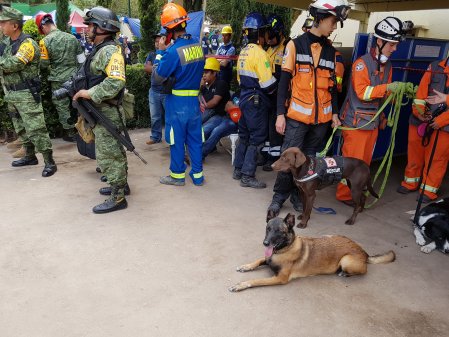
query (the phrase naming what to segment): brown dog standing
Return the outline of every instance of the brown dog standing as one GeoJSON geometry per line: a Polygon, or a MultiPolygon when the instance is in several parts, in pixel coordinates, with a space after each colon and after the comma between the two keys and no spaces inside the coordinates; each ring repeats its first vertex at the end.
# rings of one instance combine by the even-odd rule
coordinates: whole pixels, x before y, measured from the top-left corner
{"type": "MultiPolygon", "coordinates": [[[[303,213],[297,218],[302,220],[298,225],[299,228],[305,228],[309,220],[316,194],[316,190],[324,187],[328,185],[322,186],[322,180],[318,177],[311,179],[307,176],[310,169],[312,158],[305,156],[298,148],[294,147],[284,151],[279,159],[272,166],[275,171],[289,171],[292,173],[294,182],[299,189],[301,193],[303,205],[303,213]]],[[[352,198],[355,204],[353,214],[345,223],[349,225],[353,225],[359,212],[363,211],[366,199],[364,192],[366,188],[374,197],[379,198],[372,186],[369,167],[366,163],[359,159],[347,157],[340,157],[343,162],[343,167],[341,177],[345,178],[351,190],[352,198]]],[[[267,214],[267,221],[278,214],[267,214]]]]}
{"type": "Polygon", "coordinates": [[[249,288],[259,286],[286,284],[291,280],[296,278],[324,274],[332,274],[339,271],[339,276],[348,276],[365,274],[367,270],[367,264],[389,263],[395,260],[395,253],[391,250],[385,254],[376,256],[370,256],[355,242],[344,236],[328,236],[317,238],[294,236],[295,215],[289,213],[284,220],[278,217],[269,220],[266,227],[266,235],[263,243],[266,247],[265,256],[252,263],[238,267],[236,271],[243,272],[251,271],[262,265],[268,265],[276,275],[269,278],[257,279],[241,282],[229,288],[230,291],[235,292],[249,288]]]}

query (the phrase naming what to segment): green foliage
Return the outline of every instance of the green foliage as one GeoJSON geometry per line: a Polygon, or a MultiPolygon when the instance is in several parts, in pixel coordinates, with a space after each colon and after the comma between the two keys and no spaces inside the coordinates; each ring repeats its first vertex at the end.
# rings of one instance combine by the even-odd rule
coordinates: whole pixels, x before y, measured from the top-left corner
{"type": "Polygon", "coordinates": [[[141,26],[141,35],[142,37],[139,42],[140,46],[140,52],[139,59],[143,60],[150,50],[154,50],[154,42],[153,35],[160,30],[160,16],[164,1],[162,0],[138,0],[139,6],[139,15],[141,26]]]}
{"type": "Polygon", "coordinates": [[[202,9],[202,5],[203,1],[201,0],[184,0],[183,3],[183,5],[186,11],[188,12],[199,11],[202,9]]]}
{"type": "Polygon", "coordinates": [[[39,42],[42,38],[43,36],[39,34],[38,28],[33,19],[30,19],[25,22],[23,26],[23,32],[26,34],[30,35],[35,41],[39,42]]]}
{"type": "Polygon", "coordinates": [[[57,27],[62,31],[69,32],[69,27],[68,23],[70,18],[69,5],[69,4],[68,0],[56,0],[57,21],[57,27]]]}
{"type": "Polygon", "coordinates": [[[96,4],[97,6],[101,6],[106,8],[110,8],[112,3],[112,0],[96,0],[96,4]]]}
{"type": "Polygon", "coordinates": [[[126,87],[129,91],[129,92],[135,96],[134,115],[134,119],[127,121],[127,128],[148,128],[150,125],[150,114],[149,109],[148,94],[150,86],[150,79],[149,75],[145,73],[143,64],[127,65],[126,68],[126,87]]]}

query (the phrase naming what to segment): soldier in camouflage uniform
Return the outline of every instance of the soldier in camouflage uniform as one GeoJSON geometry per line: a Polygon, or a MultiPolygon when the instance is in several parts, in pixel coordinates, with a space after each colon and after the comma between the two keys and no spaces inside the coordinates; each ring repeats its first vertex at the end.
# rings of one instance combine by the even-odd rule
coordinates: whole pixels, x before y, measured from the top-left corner
{"type": "MultiPolygon", "coordinates": [[[[112,121],[117,128],[124,129],[123,110],[120,104],[120,98],[123,94],[125,83],[125,70],[123,52],[119,44],[114,41],[114,36],[120,29],[120,24],[116,16],[111,10],[101,7],[95,7],[87,12],[83,22],[88,25],[87,35],[95,46],[76,76],[86,77],[86,84],[84,88],[76,88],[77,93],[73,96],[73,100],[82,99],[92,100],[99,111],[112,121]]],[[[110,187],[102,188],[99,192],[104,195],[110,194],[110,198],[93,208],[93,213],[106,213],[126,208],[125,190],[129,195],[129,188],[127,184],[127,159],[125,151],[120,142],[115,138],[101,125],[97,124],[93,130],[95,137],[95,147],[98,166],[106,177],[110,187]]]]}
{"type": "MultiPolygon", "coordinates": [[[[35,21],[40,33],[46,36],[40,41],[41,61],[41,69],[49,68],[50,72],[48,78],[51,86],[51,90],[54,91],[60,88],[62,84],[71,78],[85,60],[85,56],[80,44],[74,35],[58,30],[50,14],[43,13],[36,16],[35,21]]],[[[70,141],[74,141],[74,126],[70,113],[70,100],[68,97],[61,99],[53,99],[53,103],[58,113],[60,122],[65,130],[65,135],[62,140],[70,141]]]]}
{"type": "Polygon", "coordinates": [[[56,172],[57,168],[52,156],[52,146],[45,123],[42,105],[40,101],[40,88],[39,73],[40,51],[36,42],[28,36],[22,33],[23,15],[20,11],[9,7],[4,7],[0,17],[0,27],[5,35],[9,37],[6,42],[5,48],[0,57],[0,68],[3,73],[4,81],[7,92],[5,96],[5,100],[11,113],[15,130],[26,150],[25,157],[12,162],[12,166],[16,167],[39,164],[35,154],[35,150],[42,153],[45,164],[42,176],[47,177],[52,175],[56,172]]]}

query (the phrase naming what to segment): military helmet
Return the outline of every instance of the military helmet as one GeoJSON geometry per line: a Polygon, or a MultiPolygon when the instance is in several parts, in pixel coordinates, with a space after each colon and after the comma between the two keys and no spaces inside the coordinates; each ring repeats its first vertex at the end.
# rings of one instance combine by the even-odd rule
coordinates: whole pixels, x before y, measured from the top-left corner
{"type": "Polygon", "coordinates": [[[93,8],[86,13],[84,17],[84,24],[88,24],[92,23],[97,25],[100,28],[106,31],[115,33],[120,31],[120,23],[115,13],[109,9],[99,6],[93,8]]]}

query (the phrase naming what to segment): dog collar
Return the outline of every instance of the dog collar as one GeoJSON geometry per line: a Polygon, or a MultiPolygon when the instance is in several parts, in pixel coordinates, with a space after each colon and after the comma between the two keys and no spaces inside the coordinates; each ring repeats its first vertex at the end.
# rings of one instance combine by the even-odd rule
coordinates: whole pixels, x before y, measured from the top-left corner
{"type": "Polygon", "coordinates": [[[310,161],[308,169],[306,175],[304,175],[303,177],[297,178],[293,178],[298,182],[304,182],[312,180],[317,178],[318,176],[317,171],[316,173],[315,167],[316,167],[314,158],[306,156],[308,157],[310,161]]]}

